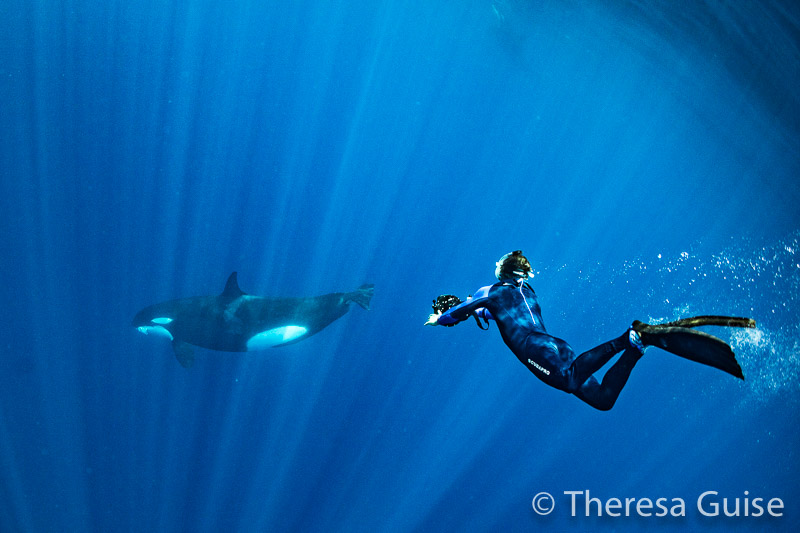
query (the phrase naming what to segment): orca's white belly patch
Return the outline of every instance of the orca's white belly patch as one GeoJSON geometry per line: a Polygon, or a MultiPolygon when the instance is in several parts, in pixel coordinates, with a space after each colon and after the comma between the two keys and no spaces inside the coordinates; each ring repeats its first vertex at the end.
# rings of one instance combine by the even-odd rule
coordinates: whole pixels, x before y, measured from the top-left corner
{"type": "Polygon", "coordinates": [[[253,336],[248,340],[246,345],[248,351],[255,351],[277,346],[293,341],[303,336],[307,331],[306,327],[295,325],[288,325],[267,330],[259,333],[253,336]]]}

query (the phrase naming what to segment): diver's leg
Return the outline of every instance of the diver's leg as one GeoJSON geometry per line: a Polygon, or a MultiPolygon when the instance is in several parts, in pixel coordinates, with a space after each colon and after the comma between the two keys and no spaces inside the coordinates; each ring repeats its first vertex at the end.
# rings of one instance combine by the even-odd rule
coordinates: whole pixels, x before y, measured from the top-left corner
{"type": "Polygon", "coordinates": [[[629,330],[617,338],[602,344],[578,356],[572,364],[572,381],[576,387],[580,386],[585,382],[596,372],[606,364],[618,353],[630,347],[629,330]]]}
{"type": "Polygon", "coordinates": [[[642,352],[635,348],[628,348],[622,354],[617,362],[606,372],[601,383],[591,376],[575,391],[574,395],[596,409],[606,411],[612,408],[625,385],[635,365],[642,356],[642,352]]]}

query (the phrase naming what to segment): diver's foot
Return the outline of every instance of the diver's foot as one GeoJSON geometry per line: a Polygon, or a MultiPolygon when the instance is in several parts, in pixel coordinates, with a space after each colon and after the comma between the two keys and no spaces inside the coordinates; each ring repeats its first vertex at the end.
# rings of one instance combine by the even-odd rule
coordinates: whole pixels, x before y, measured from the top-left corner
{"type": "Polygon", "coordinates": [[[628,339],[631,347],[637,349],[642,356],[645,350],[645,346],[641,339],[640,334],[632,326],[629,330],[629,334],[628,339]]]}

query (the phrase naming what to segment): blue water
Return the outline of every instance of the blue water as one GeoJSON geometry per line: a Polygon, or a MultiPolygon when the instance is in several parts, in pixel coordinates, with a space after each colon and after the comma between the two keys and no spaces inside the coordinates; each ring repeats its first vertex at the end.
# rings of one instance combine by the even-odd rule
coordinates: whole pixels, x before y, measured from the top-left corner
{"type": "Polygon", "coordinates": [[[800,14],[794,2],[693,3],[477,1],[274,2],[12,1],[0,4],[0,324],[0,531],[620,531],[797,531],[800,524],[798,408],[800,401],[800,14]],[[495,260],[518,247],[530,257],[548,329],[582,351],[621,333],[633,319],[664,320],[695,314],[752,315],[760,327],[749,332],[715,331],[735,347],[747,381],[650,349],[612,411],[603,414],[540,382],[505,348],[495,328],[423,328],[432,298],[441,293],[467,294],[492,281],[495,260]],[[139,334],[129,323],[139,308],[171,298],[218,293],[234,269],[245,292],[270,296],[311,296],[376,283],[372,311],[356,309],[308,341],[263,353],[231,354],[199,350],[192,370],[179,367],[168,344],[139,334]],[[685,517],[586,516],[581,502],[571,517],[569,491],[588,491],[593,498],[684,499],[685,517]],[[784,516],[705,517],[695,503],[704,491],[717,491],[716,501],[781,498],[784,516]],[[556,498],[552,515],[536,515],[531,499],[544,490],[556,498]]]}

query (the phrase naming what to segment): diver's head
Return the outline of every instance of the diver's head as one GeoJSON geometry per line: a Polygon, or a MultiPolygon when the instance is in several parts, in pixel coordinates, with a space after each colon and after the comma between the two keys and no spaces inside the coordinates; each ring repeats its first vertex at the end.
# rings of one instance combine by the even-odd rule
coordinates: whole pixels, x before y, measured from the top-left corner
{"type": "Polygon", "coordinates": [[[531,276],[532,269],[530,263],[527,258],[523,255],[521,250],[516,250],[501,257],[496,264],[495,274],[498,280],[511,279],[526,279],[531,276]]]}

